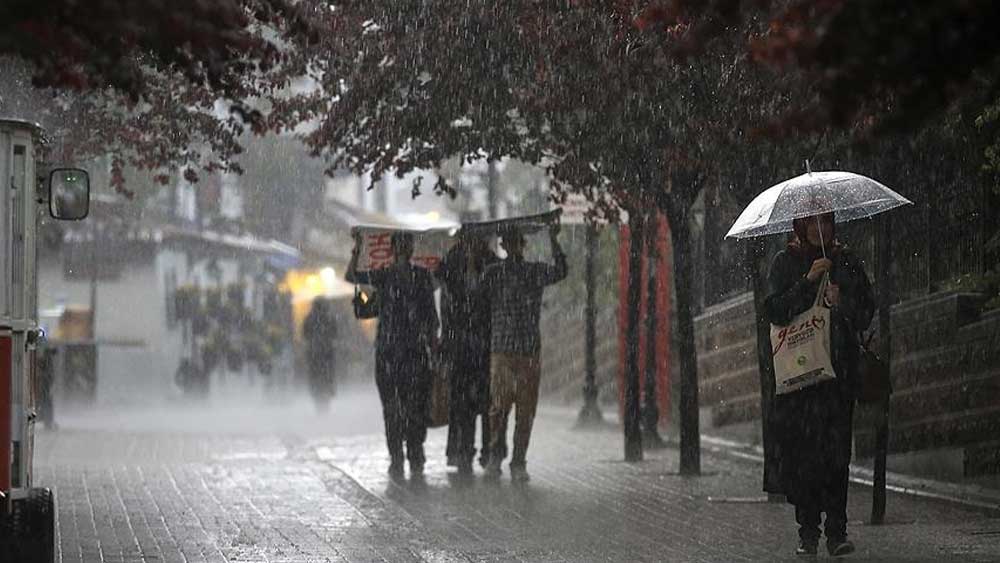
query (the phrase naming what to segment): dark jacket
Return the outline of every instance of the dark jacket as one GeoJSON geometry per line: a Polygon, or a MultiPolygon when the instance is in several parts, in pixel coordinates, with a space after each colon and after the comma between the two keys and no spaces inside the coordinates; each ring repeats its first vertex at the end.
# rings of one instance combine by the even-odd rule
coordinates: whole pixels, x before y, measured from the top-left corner
{"type": "Polygon", "coordinates": [[[433,295],[434,289],[432,275],[424,268],[409,263],[390,265],[376,270],[355,273],[353,282],[375,286],[380,301],[375,353],[405,361],[414,354],[422,356],[428,343],[438,329],[438,318],[433,295]]]}
{"type": "MultiPolygon", "coordinates": [[[[457,351],[465,350],[468,354],[488,354],[490,341],[491,308],[489,295],[485,288],[470,282],[466,269],[467,263],[466,250],[457,245],[446,255],[435,274],[445,288],[445,294],[442,299],[442,340],[447,349],[457,351]]],[[[499,258],[490,253],[481,258],[475,266],[480,274],[491,265],[499,262],[499,258]]]]}
{"type": "MultiPolygon", "coordinates": [[[[832,361],[836,379],[776,397],[771,420],[771,429],[778,445],[782,491],[792,503],[813,489],[834,470],[846,467],[851,460],[853,406],[857,382],[856,369],[858,354],[857,332],[866,330],[870,324],[875,306],[870,285],[862,263],[845,248],[831,258],[834,264],[830,281],[840,286],[840,304],[831,308],[831,337],[832,361]]],[[[813,306],[821,282],[809,282],[805,277],[813,261],[813,256],[788,248],[778,253],[774,259],[769,274],[769,293],[765,303],[766,315],[770,323],[781,326],[788,324],[792,318],[813,306]]]]}

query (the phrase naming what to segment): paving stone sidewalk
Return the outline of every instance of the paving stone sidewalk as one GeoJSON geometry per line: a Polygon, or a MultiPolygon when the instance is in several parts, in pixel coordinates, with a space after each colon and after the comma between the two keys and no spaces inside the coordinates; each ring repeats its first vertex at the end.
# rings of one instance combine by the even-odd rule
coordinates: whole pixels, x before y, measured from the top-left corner
{"type": "MultiPolygon", "coordinates": [[[[759,466],[752,461],[706,451],[703,477],[679,477],[675,449],[652,452],[642,463],[624,464],[619,432],[571,432],[571,420],[551,410],[538,418],[529,458],[530,484],[513,486],[506,474],[498,484],[484,480],[479,469],[473,478],[462,478],[443,464],[445,429],[432,429],[428,443],[429,461],[424,478],[390,481],[383,441],[378,429],[343,433],[330,426],[348,422],[296,415],[303,428],[266,422],[289,419],[283,411],[261,407],[251,419],[264,421],[263,431],[247,422],[232,425],[204,423],[191,414],[184,429],[124,423],[131,431],[117,430],[116,424],[65,423],[59,431],[38,433],[37,483],[57,489],[61,562],[237,562],[310,563],[324,562],[691,561],[791,561],[796,537],[790,505],[759,502],[759,466]]],[[[887,526],[866,526],[870,489],[851,487],[851,535],[860,548],[853,561],[1000,561],[1000,519],[962,506],[890,494],[887,526]]],[[[377,403],[369,398],[349,414],[356,429],[356,416],[378,416],[377,403]]]]}

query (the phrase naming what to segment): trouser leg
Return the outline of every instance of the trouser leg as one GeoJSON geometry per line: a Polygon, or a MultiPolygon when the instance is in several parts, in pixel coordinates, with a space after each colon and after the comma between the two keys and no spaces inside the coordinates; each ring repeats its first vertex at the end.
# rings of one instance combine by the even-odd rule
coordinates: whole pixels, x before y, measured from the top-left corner
{"type": "Polygon", "coordinates": [[[803,502],[795,505],[795,511],[796,521],[799,526],[799,535],[801,542],[814,545],[818,542],[820,535],[821,510],[819,504],[810,498],[807,502],[803,502]]]}
{"type": "Polygon", "coordinates": [[[491,376],[490,380],[491,400],[489,421],[490,429],[490,449],[491,453],[490,462],[498,464],[505,458],[506,450],[500,446],[506,442],[506,421],[514,400],[515,385],[510,368],[509,356],[502,354],[493,354],[491,361],[491,376]]]}
{"type": "Polygon", "coordinates": [[[428,373],[423,369],[420,361],[415,362],[411,359],[410,363],[397,366],[401,381],[400,387],[403,404],[404,422],[404,436],[407,448],[407,458],[411,464],[421,465],[425,462],[424,445],[427,433],[427,427],[429,384],[428,373]]]}
{"type": "Polygon", "coordinates": [[[826,514],[826,519],[824,525],[824,530],[828,541],[843,541],[847,536],[847,502],[849,483],[849,467],[843,467],[831,472],[823,492],[823,510],[826,514]]]}
{"type": "Polygon", "coordinates": [[[491,388],[490,364],[488,356],[478,375],[479,380],[477,388],[476,411],[475,416],[479,416],[481,420],[481,452],[480,461],[485,466],[492,454],[491,437],[495,428],[498,432],[499,442],[497,454],[501,460],[507,456],[506,432],[506,421],[502,422],[500,430],[495,427],[490,415],[492,401],[491,388]]]}
{"type": "Polygon", "coordinates": [[[462,405],[461,392],[459,381],[460,374],[458,366],[452,362],[449,367],[449,401],[448,408],[449,412],[448,431],[446,451],[446,455],[449,465],[453,465],[457,462],[460,449],[461,432],[460,423],[462,415],[460,411],[462,405]]]}
{"type": "Polygon", "coordinates": [[[398,387],[390,372],[390,368],[384,360],[376,358],[376,382],[382,406],[387,447],[393,463],[400,463],[403,458],[403,408],[398,387]]]}
{"type": "Polygon", "coordinates": [[[526,463],[526,453],[529,445],[531,433],[536,412],[539,393],[539,362],[537,356],[527,356],[518,359],[517,366],[515,393],[516,411],[513,454],[511,464],[523,467],[526,463]]]}
{"type": "Polygon", "coordinates": [[[458,379],[452,386],[451,398],[452,402],[451,409],[452,419],[449,426],[453,426],[455,431],[455,443],[453,454],[460,462],[465,463],[471,462],[475,455],[475,421],[478,409],[476,393],[469,374],[466,370],[451,374],[458,379]]]}

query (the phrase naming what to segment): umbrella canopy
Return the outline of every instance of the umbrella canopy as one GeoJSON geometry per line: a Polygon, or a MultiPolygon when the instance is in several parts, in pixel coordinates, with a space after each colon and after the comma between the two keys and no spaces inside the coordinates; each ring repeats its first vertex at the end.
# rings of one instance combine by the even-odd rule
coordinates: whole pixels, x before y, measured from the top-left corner
{"type": "Polygon", "coordinates": [[[792,223],[794,219],[830,212],[835,212],[835,220],[839,223],[872,216],[912,202],[884,185],[868,177],[850,172],[836,171],[822,171],[807,173],[772,186],[756,197],[744,210],[725,237],[740,239],[793,231],[792,223]]]}

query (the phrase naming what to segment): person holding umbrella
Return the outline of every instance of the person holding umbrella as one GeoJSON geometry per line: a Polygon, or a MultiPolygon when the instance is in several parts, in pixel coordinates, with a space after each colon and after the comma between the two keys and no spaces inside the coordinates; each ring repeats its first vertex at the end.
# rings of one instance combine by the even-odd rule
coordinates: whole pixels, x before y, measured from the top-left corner
{"type": "Polygon", "coordinates": [[[884,185],[863,175],[840,171],[811,172],[806,161],[807,173],[774,185],[751,200],[725,237],[741,239],[793,232],[787,247],[774,257],[770,270],[763,314],[771,324],[771,360],[774,366],[775,395],[765,433],[775,437],[779,487],[794,508],[800,540],[796,553],[801,556],[816,556],[823,512],[826,516],[824,526],[829,554],[837,557],[854,552],[854,546],[847,538],[847,491],[852,442],[852,414],[859,381],[859,334],[869,327],[876,308],[871,287],[861,260],[836,238],[835,224],[869,217],[913,203],[884,185]]]}
{"type": "Polygon", "coordinates": [[[876,309],[870,284],[861,261],[835,238],[834,213],[820,215],[793,220],[794,234],[786,249],[777,254],[770,269],[768,285],[769,291],[765,304],[767,319],[774,325],[787,326],[793,318],[812,307],[822,286],[822,301],[830,310],[831,357],[835,378],[775,398],[772,422],[780,453],[779,478],[788,501],[795,506],[795,515],[799,528],[800,543],[796,552],[800,555],[816,555],[820,534],[821,512],[826,514],[824,526],[829,554],[840,557],[854,551],[854,546],[847,538],[847,491],[852,442],[852,425],[859,343],[856,334],[868,328],[876,309]],[[830,283],[822,284],[827,275],[830,283]]]}

